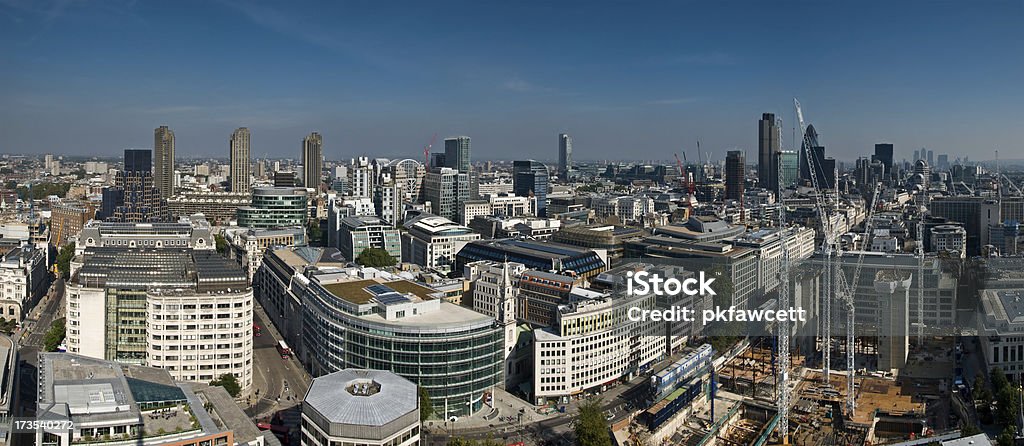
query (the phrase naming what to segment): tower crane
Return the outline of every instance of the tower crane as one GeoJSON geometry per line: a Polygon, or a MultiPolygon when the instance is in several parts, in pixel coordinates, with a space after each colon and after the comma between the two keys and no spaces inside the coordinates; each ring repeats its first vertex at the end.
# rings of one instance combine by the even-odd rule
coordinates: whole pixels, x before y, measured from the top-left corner
{"type": "MultiPolygon", "coordinates": [[[[856,288],[859,284],[865,251],[870,244],[870,238],[873,232],[873,220],[874,206],[869,206],[865,224],[865,237],[857,258],[851,282],[846,282],[844,275],[840,274],[840,294],[847,312],[846,335],[847,369],[847,399],[846,404],[848,417],[852,417],[856,408],[855,391],[855,338],[854,334],[855,318],[855,308],[854,303],[856,288]]],[[[881,183],[876,183],[870,203],[875,204],[881,188],[881,183]]]]}
{"type": "MultiPolygon", "coordinates": [[[[684,164],[679,158],[678,154],[674,154],[680,174],[683,179],[682,187],[689,192],[689,195],[692,195],[693,189],[693,185],[688,173],[685,171],[684,164]]],[[[690,196],[687,196],[686,201],[687,201],[688,211],[687,218],[693,215],[692,200],[690,196]]],[[[685,159],[685,150],[682,155],[685,159]]]]}
{"type": "Polygon", "coordinates": [[[801,105],[798,99],[794,98],[794,105],[802,137],[802,149],[807,160],[813,188],[815,192],[815,206],[822,229],[823,237],[821,248],[823,260],[824,272],[823,288],[820,293],[819,298],[822,316],[821,330],[822,352],[822,370],[824,383],[829,383],[830,374],[831,336],[831,297],[833,293],[832,286],[835,280],[833,260],[833,252],[836,236],[831,219],[826,212],[827,205],[824,191],[818,183],[817,172],[822,166],[815,166],[815,159],[811,151],[811,142],[807,132],[807,127],[804,119],[801,105]]]}
{"type": "Polygon", "coordinates": [[[433,145],[436,141],[437,134],[434,133],[428,145],[424,147],[424,152],[425,162],[424,167],[429,170],[430,164],[429,155],[433,145]]]}
{"type": "Polygon", "coordinates": [[[919,216],[917,224],[917,241],[916,254],[918,258],[918,268],[917,272],[918,278],[917,303],[917,342],[919,349],[923,344],[924,340],[923,336],[924,322],[923,318],[924,304],[923,292],[924,286],[923,278],[925,262],[925,255],[923,234],[924,218],[924,209],[923,206],[919,209],[919,216]]]}
{"type": "MultiPolygon", "coordinates": [[[[789,445],[789,411],[791,398],[789,385],[790,351],[791,324],[787,321],[776,321],[778,354],[777,362],[779,382],[777,401],[777,409],[779,414],[778,435],[783,445],[789,445]]],[[[785,225],[785,206],[781,203],[782,182],[778,180],[777,184],[780,204],[778,215],[778,223],[781,236],[782,258],[780,263],[778,293],[778,309],[791,308],[791,301],[789,286],[790,273],[789,266],[790,260],[788,242],[789,232],[785,225]]],[[[781,179],[782,163],[778,163],[779,175],[781,179]]]]}

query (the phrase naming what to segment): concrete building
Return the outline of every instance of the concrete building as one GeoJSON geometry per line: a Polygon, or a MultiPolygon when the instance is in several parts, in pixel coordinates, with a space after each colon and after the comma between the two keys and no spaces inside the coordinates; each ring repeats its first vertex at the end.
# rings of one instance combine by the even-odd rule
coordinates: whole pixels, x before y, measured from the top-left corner
{"type": "Polygon", "coordinates": [[[354,261],[364,249],[375,248],[384,250],[395,259],[396,263],[402,261],[402,237],[400,231],[377,217],[358,216],[360,217],[348,217],[340,219],[335,237],[338,242],[337,247],[343,256],[350,261],[354,261]]]}
{"type": "Polygon", "coordinates": [[[940,253],[952,254],[956,257],[965,257],[966,253],[966,245],[967,235],[965,229],[959,225],[942,225],[931,228],[931,235],[930,239],[931,243],[930,251],[940,253]]]}
{"type": "Polygon", "coordinates": [[[981,291],[981,308],[983,312],[979,315],[978,338],[981,343],[981,352],[985,361],[986,371],[998,367],[1005,372],[1009,379],[1016,382],[1024,375],[1024,335],[1020,334],[1024,331],[1024,294],[1018,289],[1007,290],[988,289],[981,291]]]}
{"type": "MultiPolygon", "coordinates": [[[[727,151],[725,174],[725,181],[726,185],[725,196],[726,200],[744,200],[745,167],[745,156],[743,152],[738,150],[727,151]]],[[[778,172],[771,172],[766,179],[768,183],[765,187],[769,186],[778,181],[778,172]]],[[[769,166],[774,165],[775,153],[770,153],[768,159],[769,166]]],[[[772,186],[769,190],[776,190],[772,186]]]]}
{"type": "Polygon", "coordinates": [[[564,132],[559,135],[559,147],[558,168],[558,172],[563,181],[567,181],[572,170],[572,137],[564,132]]]}
{"type": "Polygon", "coordinates": [[[311,277],[304,293],[303,340],[309,359],[308,369],[316,376],[349,368],[389,370],[417,384],[428,392],[436,413],[444,418],[466,415],[481,408],[491,389],[502,384],[504,336],[501,328],[493,318],[444,301],[438,292],[407,280],[387,280],[376,278],[354,279],[348,275],[321,274],[311,277]]]}
{"type": "Polygon", "coordinates": [[[474,241],[466,245],[456,255],[457,268],[461,270],[466,264],[482,260],[499,261],[513,261],[521,263],[533,270],[563,272],[585,278],[593,277],[607,269],[607,252],[585,249],[543,241],[504,239],[474,241]]]}
{"type": "Polygon", "coordinates": [[[208,382],[226,373],[234,374],[244,389],[252,384],[252,357],[253,291],[248,286],[246,275],[239,267],[212,250],[173,249],[89,247],[73,260],[76,266],[67,287],[66,311],[68,352],[94,358],[163,368],[180,381],[208,382]]]}
{"type": "Polygon", "coordinates": [[[552,325],[535,331],[533,389],[532,401],[539,405],[555,402],[567,403],[570,397],[585,392],[602,392],[611,384],[624,377],[633,378],[666,354],[664,327],[661,323],[649,320],[631,321],[626,317],[626,308],[655,309],[655,297],[654,293],[644,296],[619,296],[574,287],[569,303],[559,308],[552,325]]]}
{"type": "Polygon", "coordinates": [[[469,174],[471,167],[471,138],[467,136],[448,137],[444,141],[444,150],[445,166],[454,169],[460,173],[469,174]]]}
{"type": "Polygon", "coordinates": [[[470,199],[469,175],[452,168],[443,167],[432,170],[425,175],[423,183],[424,200],[429,201],[435,214],[453,221],[460,221],[459,212],[461,208],[460,203],[470,199]]]}
{"type": "Polygon", "coordinates": [[[346,261],[335,248],[298,247],[270,247],[265,253],[263,263],[254,276],[252,285],[255,297],[279,332],[301,362],[308,363],[302,339],[302,315],[303,301],[302,297],[309,282],[306,276],[314,272],[339,271],[346,266],[346,261]]]}
{"type": "Polygon", "coordinates": [[[491,239],[496,238],[520,238],[532,240],[548,240],[562,228],[562,221],[557,219],[528,217],[505,217],[489,216],[478,216],[470,222],[469,227],[479,233],[485,238],[491,239]]]}
{"type": "Polygon", "coordinates": [[[460,252],[467,243],[480,239],[480,234],[473,232],[470,228],[459,225],[448,219],[435,215],[424,213],[408,220],[404,225],[406,232],[402,233],[402,261],[419,265],[429,269],[448,271],[456,267],[456,254],[460,252]]]}
{"type": "Polygon", "coordinates": [[[173,222],[153,223],[129,223],[90,221],[82,230],[76,241],[76,255],[81,255],[86,248],[101,247],[132,248],[151,248],[155,249],[168,248],[178,249],[187,248],[198,250],[216,250],[216,244],[210,224],[199,214],[173,222]]]}
{"type": "Polygon", "coordinates": [[[547,196],[549,189],[549,181],[547,167],[542,163],[532,160],[527,160],[523,161],[514,161],[513,166],[513,191],[517,196],[526,197],[536,197],[537,207],[536,215],[542,217],[546,217],[547,196]]]}
{"type": "Polygon", "coordinates": [[[238,193],[249,193],[251,185],[251,172],[250,143],[251,135],[249,129],[245,127],[240,127],[233,132],[229,141],[230,167],[230,191],[238,193]]]}
{"type": "Polygon", "coordinates": [[[267,229],[274,228],[296,226],[305,227],[308,220],[307,198],[306,189],[286,187],[258,187],[253,189],[251,205],[237,208],[238,226],[242,227],[267,229]]]}
{"type": "Polygon", "coordinates": [[[322,137],[318,132],[314,132],[303,139],[302,155],[303,175],[302,181],[304,186],[309,189],[319,190],[323,168],[323,142],[322,137]]]}
{"type": "Polygon", "coordinates": [[[42,249],[33,248],[30,244],[6,249],[0,260],[0,318],[10,321],[12,320],[20,324],[23,320],[29,309],[33,307],[46,292],[50,283],[50,277],[47,269],[46,252],[42,249]]]}
{"type": "Polygon", "coordinates": [[[23,406],[20,395],[21,391],[20,384],[21,378],[20,373],[18,345],[10,338],[0,333],[0,445],[12,445],[13,423],[14,417],[22,415],[23,406]]]}
{"type": "Polygon", "coordinates": [[[732,243],[737,246],[752,249],[757,260],[757,288],[764,292],[769,292],[778,287],[780,266],[783,259],[783,240],[785,240],[785,247],[788,252],[790,262],[798,262],[808,259],[813,255],[815,248],[815,231],[810,228],[799,226],[795,226],[784,229],[774,228],[763,228],[754,232],[746,233],[734,239],[732,243]]]}
{"type": "Polygon", "coordinates": [[[911,285],[912,274],[906,272],[879,270],[874,274],[874,289],[881,317],[878,321],[879,326],[878,337],[878,360],[877,369],[885,371],[903,368],[907,363],[907,358],[909,354],[910,322],[910,299],[909,292],[911,285]]]}
{"type": "Polygon", "coordinates": [[[779,173],[778,164],[778,155],[781,151],[780,132],[774,113],[763,113],[759,122],[758,157],[758,182],[762,187],[773,191],[778,189],[779,173]]]}
{"type": "Polygon", "coordinates": [[[176,382],[166,370],[137,366],[131,366],[65,353],[43,353],[39,356],[37,418],[49,421],[52,426],[40,426],[35,433],[35,444],[61,446],[76,444],[129,444],[141,446],[264,446],[266,437],[258,431],[222,388],[176,382]]]}
{"type": "Polygon", "coordinates": [[[160,126],[154,130],[154,140],[152,172],[154,185],[159,191],[159,197],[165,200],[174,195],[175,179],[175,137],[173,132],[166,126],[160,126]]]}
{"type": "Polygon", "coordinates": [[[625,240],[639,238],[644,234],[641,229],[621,226],[607,225],[600,225],[584,226],[564,226],[551,237],[554,242],[597,250],[605,250],[608,254],[609,259],[622,258],[625,240]]]}
{"type": "Polygon", "coordinates": [[[212,191],[187,191],[167,200],[167,207],[172,219],[179,219],[201,213],[211,224],[218,226],[226,226],[237,219],[238,208],[251,206],[252,200],[251,190],[247,188],[246,192],[212,191]]]}
{"type": "Polygon", "coordinates": [[[95,207],[90,203],[74,200],[62,200],[51,205],[50,232],[50,243],[59,248],[68,243],[72,238],[77,237],[88,221],[95,217],[95,207]]]}
{"type": "Polygon", "coordinates": [[[420,414],[417,388],[415,384],[391,372],[376,370],[346,369],[315,378],[306,394],[302,408],[302,434],[301,445],[306,446],[331,446],[349,444],[371,446],[418,446],[420,441],[420,414]]]}
{"type": "Polygon", "coordinates": [[[307,245],[306,229],[302,227],[293,227],[291,228],[265,229],[245,228],[229,228],[224,230],[224,237],[228,244],[228,257],[239,263],[247,273],[250,284],[261,265],[265,253],[269,247],[298,247],[307,245]]]}

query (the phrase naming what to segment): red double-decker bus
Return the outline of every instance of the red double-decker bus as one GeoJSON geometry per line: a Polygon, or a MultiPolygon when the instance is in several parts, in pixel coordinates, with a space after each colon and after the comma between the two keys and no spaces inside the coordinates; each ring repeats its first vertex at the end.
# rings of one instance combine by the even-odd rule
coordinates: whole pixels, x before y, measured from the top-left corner
{"type": "Polygon", "coordinates": [[[277,348],[282,359],[289,359],[292,354],[291,350],[285,342],[284,340],[279,340],[277,348]]]}

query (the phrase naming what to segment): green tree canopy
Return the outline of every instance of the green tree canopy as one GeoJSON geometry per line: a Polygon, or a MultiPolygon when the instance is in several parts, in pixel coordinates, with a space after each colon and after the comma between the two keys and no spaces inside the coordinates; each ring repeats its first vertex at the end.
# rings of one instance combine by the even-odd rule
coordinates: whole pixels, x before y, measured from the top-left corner
{"type": "Polygon", "coordinates": [[[237,397],[241,391],[241,387],[235,376],[231,373],[227,373],[222,375],[217,379],[210,382],[210,386],[221,386],[233,397],[237,397]]]}
{"type": "Polygon", "coordinates": [[[58,271],[62,278],[68,279],[70,274],[70,261],[73,259],[76,245],[73,242],[60,248],[55,260],[58,268],[58,271]]]}
{"type": "Polygon", "coordinates": [[[62,343],[65,337],[65,319],[61,318],[53,321],[49,329],[44,336],[44,350],[50,352],[57,351],[58,346],[62,343]]]}
{"type": "Polygon", "coordinates": [[[394,266],[397,262],[386,250],[379,248],[366,248],[357,256],[356,261],[359,265],[371,267],[383,267],[394,266]]]}
{"type": "Polygon", "coordinates": [[[612,444],[608,426],[601,408],[601,401],[599,398],[585,401],[579,408],[579,412],[573,422],[573,426],[576,437],[576,442],[577,446],[611,446],[612,444]]]}
{"type": "Polygon", "coordinates": [[[220,234],[214,234],[216,249],[219,254],[223,255],[227,255],[228,249],[228,244],[225,237],[220,234]]]}
{"type": "Polygon", "coordinates": [[[420,418],[422,422],[426,420],[434,413],[429,393],[424,387],[418,385],[418,391],[420,410],[420,418]]]}

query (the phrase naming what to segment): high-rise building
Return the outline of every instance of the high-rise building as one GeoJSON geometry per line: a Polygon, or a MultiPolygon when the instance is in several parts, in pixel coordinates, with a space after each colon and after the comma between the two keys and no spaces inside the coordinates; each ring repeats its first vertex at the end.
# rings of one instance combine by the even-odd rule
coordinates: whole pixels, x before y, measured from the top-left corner
{"type": "Polygon", "coordinates": [[[937,159],[935,167],[939,170],[945,170],[949,169],[948,154],[937,154],[937,159]]]}
{"type": "Polygon", "coordinates": [[[250,188],[251,165],[250,162],[250,130],[244,126],[235,130],[232,134],[230,140],[230,187],[232,192],[249,192],[250,188]]]}
{"type": "Polygon", "coordinates": [[[802,147],[799,155],[800,163],[799,171],[801,180],[812,180],[811,176],[812,168],[815,173],[815,180],[819,188],[826,189],[831,189],[835,187],[835,160],[830,158],[825,158],[825,147],[821,145],[818,140],[818,135],[813,125],[808,125],[802,147]]]}
{"type": "Polygon", "coordinates": [[[469,175],[458,171],[453,168],[443,167],[445,168],[434,169],[426,175],[423,182],[424,196],[425,200],[430,201],[435,214],[453,221],[461,221],[459,214],[461,208],[460,203],[470,199],[469,184],[469,175]]]}
{"type": "Polygon", "coordinates": [[[733,200],[742,200],[744,195],[745,165],[745,156],[743,152],[738,150],[734,150],[727,153],[726,162],[725,178],[726,182],[725,198],[733,200]]]}
{"type": "Polygon", "coordinates": [[[115,186],[103,189],[101,208],[97,215],[99,219],[124,222],[151,222],[162,221],[167,218],[166,201],[161,198],[161,192],[156,186],[153,173],[152,152],[147,149],[124,149],[124,168],[115,175],[115,186]]]}
{"type": "MultiPolygon", "coordinates": [[[[67,339],[68,352],[92,358],[163,368],[179,381],[208,382],[226,373],[234,374],[243,390],[252,384],[252,357],[253,291],[240,267],[211,249],[169,248],[157,249],[119,246],[115,247],[87,247],[74,261],[80,265],[68,284],[66,308],[68,330],[67,339]]],[[[137,235],[145,233],[151,227],[140,225],[134,228],[137,235]]]]}
{"type": "Polygon", "coordinates": [[[322,138],[319,133],[314,132],[303,139],[302,161],[303,165],[303,184],[308,188],[319,189],[323,167],[322,138]]]}
{"type": "Polygon", "coordinates": [[[542,217],[546,217],[546,204],[549,185],[547,167],[542,163],[532,160],[527,160],[523,161],[514,161],[513,166],[513,191],[517,196],[532,197],[536,197],[537,203],[537,216],[542,217]]]}
{"type": "Polygon", "coordinates": [[[154,139],[153,160],[152,169],[155,187],[159,190],[159,194],[161,198],[166,199],[173,196],[174,188],[175,137],[173,131],[166,126],[160,126],[154,130],[154,139]]]}
{"type": "Polygon", "coordinates": [[[871,161],[880,161],[884,166],[886,175],[889,175],[892,171],[894,167],[894,145],[890,143],[880,143],[874,145],[874,154],[871,161]]]}
{"type": "Polygon", "coordinates": [[[782,187],[788,187],[796,184],[799,178],[799,157],[797,152],[792,150],[784,150],[779,153],[780,172],[780,182],[782,187]]]}
{"type": "Polygon", "coordinates": [[[349,177],[349,188],[348,195],[355,197],[364,197],[368,198],[373,197],[373,170],[368,157],[363,156],[352,159],[347,173],[349,177]]]}
{"type": "Polygon", "coordinates": [[[306,190],[302,188],[280,187],[259,187],[253,189],[252,201],[250,206],[244,206],[237,209],[238,226],[243,227],[267,229],[295,226],[305,227],[308,219],[306,190]]]}
{"type": "Polygon", "coordinates": [[[926,160],[929,166],[934,166],[934,154],[933,150],[927,150],[926,153],[926,160]]]}
{"type": "Polygon", "coordinates": [[[559,134],[559,166],[558,164],[559,174],[563,180],[567,180],[572,169],[572,137],[565,133],[559,134]]]}
{"type": "Polygon", "coordinates": [[[777,163],[777,154],[781,151],[779,130],[774,113],[763,113],[759,125],[758,162],[758,176],[759,184],[766,189],[774,191],[778,189],[779,173],[777,163]]]}
{"type": "Polygon", "coordinates": [[[445,139],[444,143],[445,151],[445,165],[455,169],[462,173],[469,173],[471,166],[470,156],[471,146],[471,139],[467,136],[459,136],[445,139]]]}

